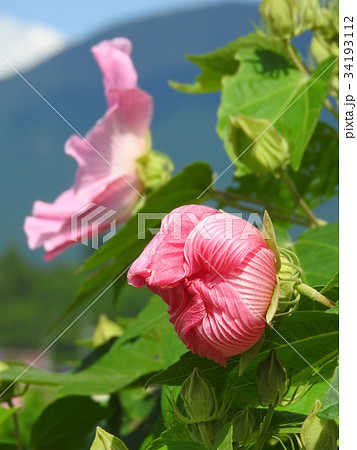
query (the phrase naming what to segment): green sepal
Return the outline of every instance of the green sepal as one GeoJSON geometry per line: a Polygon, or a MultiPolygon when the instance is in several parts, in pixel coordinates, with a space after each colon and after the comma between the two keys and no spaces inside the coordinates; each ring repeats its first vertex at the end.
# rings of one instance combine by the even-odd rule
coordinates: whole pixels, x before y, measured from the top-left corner
{"type": "Polygon", "coordinates": [[[269,325],[273,319],[277,310],[279,302],[279,280],[277,276],[277,280],[274,289],[272,297],[265,319],[268,324],[269,325]]]}
{"type": "Polygon", "coordinates": [[[155,191],[167,183],[170,179],[174,166],[170,158],[166,154],[152,150],[151,150],[136,160],[136,164],[138,175],[146,190],[155,191]]]}
{"type": "Polygon", "coordinates": [[[277,275],[280,271],[281,267],[281,263],[280,252],[277,243],[274,227],[268,212],[265,209],[264,213],[263,224],[263,236],[269,249],[274,253],[276,260],[276,267],[277,275]]]}

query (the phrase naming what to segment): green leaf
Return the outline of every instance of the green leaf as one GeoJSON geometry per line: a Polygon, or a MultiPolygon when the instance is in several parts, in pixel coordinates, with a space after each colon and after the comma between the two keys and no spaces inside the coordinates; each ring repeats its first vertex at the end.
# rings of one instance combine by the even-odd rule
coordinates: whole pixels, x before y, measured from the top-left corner
{"type": "Polygon", "coordinates": [[[289,110],[284,115],[284,119],[287,123],[290,119],[292,121],[294,137],[289,142],[293,150],[291,164],[293,170],[298,171],[300,167],[305,150],[317,124],[321,109],[324,101],[328,93],[328,89],[333,73],[335,66],[333,63],[335,58],[331,58],[317,66],[312,74],[310,79],[300,90],[297,94],[296,98],[303,94],[289,110]],[[294,114],[297,116],[294,121],[294,114]],[[294,145],[294,138],[296,140],[294,145]]]}
{"type": "Polygon", "coordinates": [[[0,450],[18,450],[18,445],[14,443],[2,442],[0,442],[0,450]]]}
{"type": "Polygon", "coordinates": [[[186,58],[201,68],[202,73],[196,77],[196,83],[192,84],[185,84],[171,81],[170,84],[173,88],[186,93],[201,93],[217,91],[221,90],[221,81],[223,76],[233,74],[237,71],[238,65],[235,55],[239,49],[251,47],[265,49],[272,49],[278,53],[286,54],[285,46],[279,41],[273,39],[265,35],[264,36],[254,33],[242,37],[235,41],[228,43],[225,47],[217,49],[204,55],[187,55],[186,58]]]}
{"type": "Polygon", "coordinates": [[[127,448],[123,441],[107,432],[98,426],[96,430],[96,435],[91,447],[90,446],[90,450],[127,450],[127,448]]]}
{"type": "MultiPolygon", "coordinates": [[[[299,432],[302,424],[306,418],[306,415],[294,413],[287,411],[283,411],[275,410],[269,429],[274,433],[281,432],[286,434],[290,433],[299,432]]],[[[260,423],[262,420],[262,409],[254,409],[254,416],[256,420],[256,423],[260,423]]]]}
{"type": "Polygon", "coordinates": [[[153,296],[146,307],[145,307],[134,321],[130,323],[122,337],[115,344],[119,346],[141,335],[148,335],[149,332],[155,330],[163,330],[165,337],[162,343],[162,355],[166,367],[177,361],[180,356],[187,351],[186,347],[178,337],[173,326],[169,321],[169,315],[167,312],[167,304],[158,296],[153,296]]]}
{"type": "Polygon", "coordinates": [[[213,446],[214,450],[233,450],[233,425],[231,425],[228,430],[225,434],[221,440],[220,438],[218,443],[217,443],[213,446]]]}
{"type": "Polygon", "coordinates": [[[176,420],[172,420],[168,425],[167,429],[161,433],[160,437],[151,442],[147,448],[147,450],[188,450],[205,450],[205,447],[199,443],[188,440],[189,438],[188,433],[184,430],[183,425],[176,420]]]}
{"type": "Polygon", "coordinates": [[[76,396],[72,396],[59,399],[52,403],[45,409],[32,427],[30,442],[31,449],[36,450],[64,450],[77,450],[85,445],[87,436],[98,422],[110,415],[110,411],[96,403],[89,398],[76,396]]]}
{"type": "Polygon", "coordinates": [[[337,272],[332,278],[320,292],[323,294],[331,290],[332,288],[340,286],[339,285],[339,272],[337,272]]]}
{"type": "MultiPolygon", "coordinates": [[[[249,349],[243,353],[242,353],[240,357],[239,368],[239,377],[243,374],[245,370],[258,354],[264,342],[265,338],[265,334],[263,332],[263,334],[256,344],[255,344],[249,349]]],[[[268,319],[267,322],[269,322],[268,319]]]]}
{"type": "Polygon", "coordinates": [[[305,283],[312,286],[317,285],[324,285],[328,283],[333,275],[338,271],[338,223],[333,223],[325,226],[305,231],[300,235],[294,245],[296,253],[299,259],[302,270],[302,278],[305,283]]]}
{"type": "Polygon", "coordinates": [[[122,346],[115,342],[109,350],[104,350],[102,355],[95,359],[95,354],[91,355],[93,357],[84,360],[81,366],[76,372],[63,375],[60,393],[62,396],[76,394],[83,395],[102,394],[111,393],[123,388],[131,384],[142,376],[158,371],[165,367],[162,355],[162,345],[158,340],[141,338],[132,343],[128,343],[122,346]]]}
{"type": "MultiPolygon", "coordinates": [[[[169,316],[166,311],[167,306],[159,296],[153,296],[148,304],[134,321],[130,323],[122,337],[108,343],[97,348],[84,359],[81,365],[76,371],[64,374],[52,373],[31,368],[26,371],[21,377],[22,382],[34,384],[47,384],[60,388],[60,395],[64,396],[73,394],[86,395],[111,393],[130,385],[143,376],[160,371],[176,361],[185,352],[186,348],[175,333],[173,325],[169,321],[169,316]]],[[[15,364],[10,364],[10,369],[1,373],[2,379],[11,381],[17,378],[27,366],[15,364]]]]}
{"type": "Polygon", "coordinates": [[[327,390],[323,401],[322,408],[318,414],[321,419],[325,419],[329,420],[338,418],[339,414],[339,396],[338,392],[339,388],[339,367],[336,368],[330,383],[331,385],[328,390],[327,390]]]}
{"type": "Polygon", "coordinates": [[[335,306],[332,308],[327,310],[326,313],[331,314],[339,314],[339,301],[337,301],[335,306]]]}
{"type": "Polygon", "coordinates": [[[4,408],[0,407],[0,425],[4,422],[19,410],[21,408],[4,408]]]}
{"type": "MultiPolygon", "coordinates": [[[[270,349],[274,347],[287,368],[288,374],[292,376],[292,385],[296,386],[299,382],[307,382],[313,372],[312,366],[317,370],[321,369],[321,375],[325,378],[331,377],[335,364],[325,365],[326,361],[329,361],[337,355],[338,349],[338,317],[326,314],[322,311],[297,311],[290,317],[282,320],[276,324],[275,329],[266,330],[266,339],[261,352],[256,357],[241,376],[239,376],[239,355],[229,359],[225,368],[211,361],[200,357],[189,352],[182,356],[180,360],[165,370],[153,376],[148,380],[147,385],[162,384],[178,386],[187,378],[195,367],[214,385],[217,391],[230,390],[230,399],[237,401],[237,405],[245,406],[248,402],[257,401],[255,372],[257,364],[268,355],[270,349]]],[[[323,382],[323,380],[316,374],[316,381],[323,382]]]]}
{"type": "Polygon", "coordinates": [[[332,197],[338,193],[339,173],[338,130],[322,122],[319,122],[310,141],[302,162],[302,169],[296,172],[293,171],[289,173],[300,194],[308,204],[312,208],[332,197]]]}
{"type": "MultiPolygon", "coordinates": [[[[317,124],[320,111],[327,93],[327,89],[332,73],[333,67],[327,68],[330,60],[319,65],[310,78],[296,69],[290,60],[271,50],[263,50],[259,48],[243,48],[237,52],[236,57],[240,63],[239,69],[235,75],[223,77],[222,101],[218,113],[218,121],[217,130],[231,159],[235,161],[238,156],[229,143],[229,118],[241,114],[258,119],[267,119],[288,141],[291,154],[291,163],[294,170],[298,170],[305,150],[317,124]]],[[[240,153],[246,150],[242,148],[240,153]]],[[[237,165],[241,165],[238,160],[237,165]]]]}
{"type": "Polygon", "coordinates": [[[166,325],[169,326],[169,321],[168,323],[169,316],[167,312],[167,304],[158,296],[152,296],[143,310],[139,313],[138,317],[129,324],[124,333],[117,341],[116,345],[121,345],[139,336],[149,332],[149,331],[161,328],[166,328],[166,325]]]}

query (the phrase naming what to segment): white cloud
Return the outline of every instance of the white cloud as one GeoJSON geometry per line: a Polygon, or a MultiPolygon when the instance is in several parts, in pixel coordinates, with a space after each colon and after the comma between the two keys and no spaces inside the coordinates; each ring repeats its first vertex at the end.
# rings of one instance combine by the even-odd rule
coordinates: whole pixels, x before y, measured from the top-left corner
{"type": "MultiPolygon", "coordinates": [[[[66,43],[63,35],[56,30],[40,23],[32,23],[22,22],[10,16],[0,16],[0,54],[17,70],[21,73],[32,68],[65,48],[66,43]]],[[[0,57],[0,79],[4,79],[16,74],[12,68],[0,57]]]]}

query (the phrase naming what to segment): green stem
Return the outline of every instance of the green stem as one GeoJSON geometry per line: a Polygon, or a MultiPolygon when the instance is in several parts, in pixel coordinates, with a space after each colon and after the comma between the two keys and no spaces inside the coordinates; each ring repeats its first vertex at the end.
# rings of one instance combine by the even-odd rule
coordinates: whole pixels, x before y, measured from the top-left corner
{"type": "MultiPolygon", "coordinates": [[[[272,211],[274,210],[281,213],[289,215],[291,214],[291,211],[287,209],[269,202],[264,200],[252,198],[248,196],[227,191],[212,190],[213,195],[219,195],[226,198],[238,201],[241,201],[261,206],[264,206],[267,210],[272,211]]],[[[306,219],[304,215],[294,212],[293,215],[302,219],[306,219]]]]}
{"type": "MultiPolygon", "coordinates": [[[[17,443],[17,448],[18,450],[22,450],[22,446],[21,441],[20,431],[18,419],[17,412],[12,415],[14,426],[14,430],[17,443]]],[[[14,406],[11,397],[7,402],[10,408],[14,408],[14,406]]]]}
{"type": "MultiPolygon", "coordinates": [[[[296,53],[293,48],[290,41],[288,41],[290,40],[286,41],[286,45],[288,53],[296,68],[303,74],[307,76],[311,75],[310,74],[308,70],[296,53]]],[[[329,112],[338,120],[339,120],[339,114],[337,110],[335,109],[328,98],[327,97],[324,101],[324,105],[329,112]]]]}
{"type": "Polygon", "coordinates": [[[302,61],[298,56],[293,47],[291,44],[290,40],[287,40],[286,43],[287,50],[290,57],[297,69],[303,74],[307,76],[311,75],[310,74],[309,72],[302,61]]]}
{"type": "Polygon", "coordinates": [[[206,426],[206,422],[201,422],[203,423],[199,423],[198,426],[202,440],[207,449],[211,449],[212,445],[212,443],[207,432],[206,426]]]}
{"type": "Polygon", "coordinates": [[[329,299],[313,288],[303,283],[295,285],[295,289],[296,289],[302,294],[313,300],[318,302],[329,308],[335,307],[335,303],[329,299]]]}
{"type": "MultiPolygon", "coordinates": [[[[256,213],[260,215],[264,215],[264,210],[260,210],[242,204],[227,198],[224,196],[217,193],[210,192],[210,198],[219,202],[223,203],[228,206],[232,206],[233,207],[247,212],[256,213]]],[[[277,213],[271,212],[270,216],[275,219],[292,223],[295,223],[300,225],[309,226],[310,222],[306,221],[305,219],[301,219],[297,217],[287,217],[277,213]]]]}
{"type": "Polygon", "coordinates": [[[315,216],[310,208],[305,201],[301,196],[296,187],[294,183],[287,174],[287,173],[281,170],[281,179],[292,194],[301,208],[305,213],[309,221],[311,227],[317,227],[326,224],[326,222],[320,219],[315,216]]]}
{"type": "Polygon", "coordinates": [[[265,442],[267,438],[267,435],[271,421],[273,417],[274,411],[274,407],[270,404],[266,415],[263,422],[262,427],[258,435],[257,440],[253,448],[253,450],[262,450],[264,447],[265,442]]]}

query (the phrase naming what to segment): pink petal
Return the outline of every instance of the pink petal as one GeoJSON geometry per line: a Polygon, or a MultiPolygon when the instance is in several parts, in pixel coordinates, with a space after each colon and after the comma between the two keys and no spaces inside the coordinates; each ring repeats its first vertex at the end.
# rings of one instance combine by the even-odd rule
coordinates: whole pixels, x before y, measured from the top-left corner
{"type": "Polygon", "coordinates": [[[137,74],[132,61],[130,57],[132,49],[132,46],[130,41],[124,38],[116,38],[111,40],[105,40],[92,47],[92,52],[103,74],[105,92],[109,106],[115,105],[118,101],[118,90],[125,90],[137,88],[137,74]]]}
{"type": "Polygon", "coordinates": [[[100,194],[106,189],[106,185],[119,178],[130,184],[129,175],[136,174],[136,165],[135,160],[147,152],[147,138],[152,112],[152,98],[143,91],[135,90],[119,92],[119,104],[111,108],[105,115],[83,139],[76,135],[72,136],[66,143],[65,152],[75,158],[79,166],[76,176],[74,188],[77,196],[84,199],[91,199],[95,196],[100,194]]]}
{"type": "Polygon", "coordinates": [[[265,317],[270,304],[276,282],[276,274],[275,257],[271,250],[263,247],[247,256],[244,266],[242,265],[236,270],[231,271],[226,277],[227,282],[238,292],[255,315],[261,317],[265,317]]]}
{"type": "Polygon", "coordinates": [[[239,293],[224,281],[210,287],[206,284],[204,279],[197,279],[187,283],[189,284],[188,290],[196,303],[201,303],[201,307],[205,309],[205,313],[203,319],[190,330],[189,336],[186,345],[194,350],[199,345],[199,353],[204,356],[211,354],[213,350],[219,353],[221,357],[226,358],[244,352],[258,341],[264,330],[266,323],[263,317],[258,317],[252,313],[251,309],[246,303],[239,293]]]}
{"type": "MultiPolygon", "coordinates": [[[[50,260],[70,246],[78,242],[83,242],[83,239],[87,240],[94,235],[98,235],[111,227],[113,222],[116,226],[128,219],[138,198],[137,194],[121,178],[107,185],[105,191],[90,202],[78,199],[71,188],[57,198],[53,204],[42,202],[35,202],[33,216],[25,219],[24,229],[28,237],[28,245],[32,250],[43,245],[46,252],[45,259],[50,260]]],[[[139,182],[137,177],[130,180],[139,189],[139,182]]]]}
{"type": "Polygon", "coordinates": [[[172,287],[176,283],[180,281],[183,277],[188,276],[188,270],[184,266],[184,256],[183,251],[187,236],[204,216],[215,214],[217,210],[204,206],[191,205],[179,207],[175,209],[163,219],[160,231],[152,240],[138,259],[134,262],[129,271],[128,276],[128,283],[140,288],[146,283],[148,287],[153,286],[164,288],[168,286],[172,287]]]}
{"type": "Polygon", "coordinates": [[[258,229],[245,220],[230,214],[225,214],[219,213],[206,218],[200,222],[197,226],[190,234],[187,239],[184,250],[186,262],[192,274],[203,269],[208,272],[226,274],[234,267],[238,267],[244,260],[247,255],[262,246],[267,247],[264,239],[258,229]]]}

